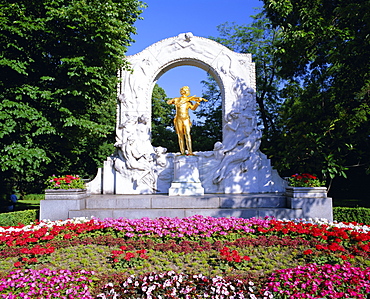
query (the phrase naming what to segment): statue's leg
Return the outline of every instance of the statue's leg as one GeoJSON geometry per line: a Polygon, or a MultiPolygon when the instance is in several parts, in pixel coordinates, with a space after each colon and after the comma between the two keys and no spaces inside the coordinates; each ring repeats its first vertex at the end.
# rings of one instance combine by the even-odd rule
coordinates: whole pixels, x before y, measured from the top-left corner
{"type": "Polygon", "coordinates": [[[184,129],[181,123],[178,122],[180,121],[176,121],[174,122],[175,126],[175,129],[178,136],[178,140],[181,154],[184,155],[185,153],[184,135],[184,129]]]}
{"type": "Polygon", "coordinates": [[[191,125],[190,120],[186,120],[187,124],[184,127],[186,144],[188,152],[189,155],[193,155],[192,148],[192,144],[190,131],[191,125]]]}

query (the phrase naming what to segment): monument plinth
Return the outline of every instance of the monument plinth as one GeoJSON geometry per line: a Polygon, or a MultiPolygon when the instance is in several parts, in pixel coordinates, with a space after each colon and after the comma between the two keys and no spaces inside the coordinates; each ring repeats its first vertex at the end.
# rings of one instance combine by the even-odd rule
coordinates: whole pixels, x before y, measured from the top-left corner
{"type": "Polygon", "coordinates": [[[173,196],[186,195],[186,196],[193,195],[199,196],[200,195],[204,195],[204,189],[199,178],[198,157],[191,155],[193,156],[180,155],[182,156],[175,156],[174,161],[174,178],[169,189],[169,196],[173,196]]]}

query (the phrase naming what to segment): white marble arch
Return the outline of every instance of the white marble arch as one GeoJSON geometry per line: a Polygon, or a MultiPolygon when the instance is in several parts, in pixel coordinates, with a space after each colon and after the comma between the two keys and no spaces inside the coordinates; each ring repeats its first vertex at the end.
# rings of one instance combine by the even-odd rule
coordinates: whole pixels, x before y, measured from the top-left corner
{"type": "Polygon", "coordinates": [[[199,67],[212,75],[221,89],[223,101],[223,141],[216,143],[213,151],[205,152],[195,152],[199,160],[200,179],[206,193],[225,193],[229,194],[279,192],[285,191],[285,183],[271,166],[269,160],[259,151],[261,133],[257,126],[256,115],[256,96],[255,67],[250,54],[242,54],[234,52],[214,41],[202,37],[198,37],[189,32],[157,42],[137,54],[126,57],[132,67],[132,71],[119,71],[120,83],[118,87],[116,142],[117,153],[105,162],[102,178],[96,179],[90,184],[90,193],[120,194],[168,193],[173,176],[173,159],[175,154],[166,152],[164,148],[153,148],[150,142],[151,100],[153,87],[159,78],[170,69],[184,65],[199,67]]]}
{"type": "Polygon", "coordinates": [[[234,52],[222,45],[209,39],[195,36],[191,33],[182,33],[177,36],[162,40],[150,46],[139,53],[128,57],[127,58],[133,68],[133,72],[125,71],[121,71],[119,75],[122,80],[118,87],[118,94],[124,94],[127,99],[130,99],[131,105],[124,110],[119,108],[121,119],[126,117],[123,115],[129,111],[138,114],[144,114],[150,117],[151,111],[151,101],[152,91],[155,84],[160,77],[169,70],[176,67],[185,65],[198,67],[211,74],[217,82],[222,92],[223,103],[222,104],[224,117],[233,110],[242,108],[247,113],[254,116],[256,105],[254,92],[256,88],[255,75],[255,66],[252,60],[251,54],[243,54],[234,52]]]}

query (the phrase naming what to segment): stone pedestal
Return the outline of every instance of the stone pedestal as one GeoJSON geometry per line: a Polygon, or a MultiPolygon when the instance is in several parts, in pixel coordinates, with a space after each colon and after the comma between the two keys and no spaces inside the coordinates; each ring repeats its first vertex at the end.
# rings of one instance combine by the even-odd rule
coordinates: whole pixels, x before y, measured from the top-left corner
{"type": "Polygon", "coordinates": [[[86,197],[88,197],[87,190],[85,189],[46,189],[45,192],[45,200],[40,200],[40,220],[47,219],[54,221],[57,220],[64,220],[70,218],[69,213],[70,210],[80,210],[85,209],[86,197]]]}
{"type": "Polygon", "coordinates": [[[293,210],[302,210],[303,215],[302,216],[307,219],[310,218],[324,218],[333,221],[332,202],[332,198],[327,197],[327,191],[326,187],[294,187],[288,186],[285,193],[287,201],[287,207],[293,210]]]}
{"type": "Polygon", "coordinates": [[[327,188],[325,187],[293,187],[290,186],[286,187],[286,195],[287,197],[298,198],[326,198],[327,196],[327,188]]]}
{"type": "Polygon", "coordinates": [[[174,178],[170,188],[169,189],[169,196],[187,195],[204,195],[204,189],[201,184],[199,177],[198,161],[198,157],[194,156],[176,156],[174,159],[174,178]]]}

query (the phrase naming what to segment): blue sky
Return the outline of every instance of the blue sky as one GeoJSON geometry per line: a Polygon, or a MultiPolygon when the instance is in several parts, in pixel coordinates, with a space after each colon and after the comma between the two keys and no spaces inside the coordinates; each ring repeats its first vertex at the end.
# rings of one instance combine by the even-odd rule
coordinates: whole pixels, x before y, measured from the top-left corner
{"type": "MultiPolygon", "coordinates": [[[[133,37],[136,41],[128,50],[127,55],[132,55],[140,52],[149,46],[163,39],[169,38],[185,32],[192,32],[194,35],[203,37],[218,36],[217,26],[226,22],[230,23],[234,22],[239,25],[251,23],[250,16],[256,14],[255,8],[259,8],[263,6],[263,2],[258,0],[146,0],[142,0],[148,5],[141,16],[145,19],[136,21],[137,34],[133,37]]],[[[179,96],[179,89],[186,84],[190,87],[192,95],[202,96],[202,87],[201,80],[206,79],[206,72],[198,68],[189,66],[181,66],[173,69],[164,74],[157,82],[166,92],[167,96],[172,98],[179,96]]]]}

